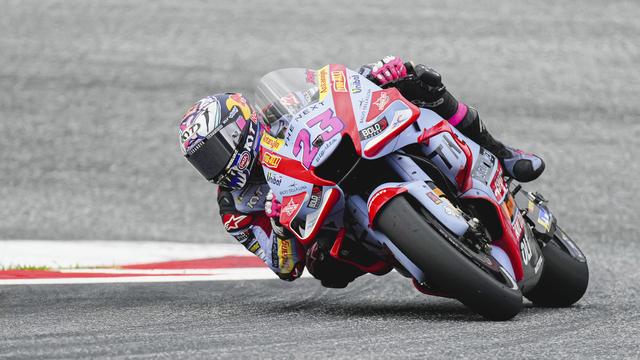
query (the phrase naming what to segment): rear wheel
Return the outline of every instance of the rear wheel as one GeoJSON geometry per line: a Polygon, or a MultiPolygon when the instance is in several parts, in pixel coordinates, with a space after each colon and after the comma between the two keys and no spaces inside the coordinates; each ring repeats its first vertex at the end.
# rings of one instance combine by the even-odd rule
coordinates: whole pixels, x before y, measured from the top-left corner
{"type": "MultiPolygon", "coordinates": [[[[540,280],[533,290],[524,295],[536,305],[547,307],[566,307],[571,305],[578,301],[585,293],[588,285],[589,273],[586,258],[578,259],[570,255],[570,251],[563,244],[561,240],[555,237],[542,248],[542,253],[545,260],[540,280]]],[[[560,228],[557,233],[564,234],[560,228]]]]}
{"type": "Polygon", "coordinates": [[[376,217],[375,225],[381,231],[417,266],[424,272],[428,284],[438,290],[451,295],[476,312],[491,320],[509,320],[522,310],[522,295],[514,279],[488,254],[474,252],[469,248],[455,235],[451,233],[428,213],[416,209],[406,198],[399,196],[390,200],[376,217]]]}

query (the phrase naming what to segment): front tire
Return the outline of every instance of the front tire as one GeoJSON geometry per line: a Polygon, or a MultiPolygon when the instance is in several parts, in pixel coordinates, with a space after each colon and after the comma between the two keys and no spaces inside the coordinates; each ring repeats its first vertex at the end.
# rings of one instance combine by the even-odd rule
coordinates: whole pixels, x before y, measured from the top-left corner
{"type": "Polygon", "coordinates": [[[420,214],[405,197],[399,196],[390,200],[379,213],[375,221],[376,227],[386,235],[396,247],[424,272],[428,284],[441,291],[451,295],[476,312],[491,320],[509,320],[520,312],[523,306],[521,293],[511,276],[490,256],[484,254],[484,261],[492,264],[482,266],[481,262],[474,259],[456,243],[457,238],[429,214],[420,214]]]}
{"type": "Polygon", "coordinates": [[[588,286],[589,273],[588,266],[586,261],[580,261],[569,255],[557,242],[558,240],[554,238],[543,247],[542,251],[545,261],[540,280],[534,289],[524,295],[536,305],[544,307],[569,307],[583,297],[588,286]]]}

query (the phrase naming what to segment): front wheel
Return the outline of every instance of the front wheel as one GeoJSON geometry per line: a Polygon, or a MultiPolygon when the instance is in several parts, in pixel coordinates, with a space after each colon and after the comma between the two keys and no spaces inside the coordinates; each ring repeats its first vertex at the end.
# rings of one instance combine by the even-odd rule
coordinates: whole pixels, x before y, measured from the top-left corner
{"type": "Polygon", "coordinates": [[[512,277],[489,254],[472,254],[471,250],[465,247],[458,237],[451,233],[428,213],[422,212],[412,206],[408,199],[399,196],[390,200],[379,213],[375,222],[376,227],[386,235],[399,250],[424,272],[428,284],[438,290],[451,295],[476,312],[490,320],[509,320],[522,310],[522,295],[512,277]]]}

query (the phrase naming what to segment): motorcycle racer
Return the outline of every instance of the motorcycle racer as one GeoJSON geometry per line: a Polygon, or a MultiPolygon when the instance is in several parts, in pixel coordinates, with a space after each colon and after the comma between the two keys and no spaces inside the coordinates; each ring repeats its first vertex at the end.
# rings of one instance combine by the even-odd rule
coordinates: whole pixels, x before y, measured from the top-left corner
{"type": "MultiPolygon", "coordinates": [[[[337,230],[328,230],[318,235],[316,242],[306,251],[293,235],[278,222],[280,204],[271,195],[260,165],[256,165],[260,140],[265,124],[258,121],[256,114],[242,95],[229,93],[210,96],[199,101],[187,111],[180,125],[181,148],[188,161],[209,181],[218,184],[218,204],[225,229],[250,251],[263,260],[281,279],[289,281],[297,279],[302,273],[305,265],[312,275],[320,280],[324,286],[340,288],[366,272],[382,274],[391,270],[379,256],[370,253],[360,244],[337,230]],[[338,259],[329,255],[329,251],[338,237],[350,248],[348,259],[338,259]]],[[[398,57],[387,57],[375,63],[362,66],[359,72],[380,85],[396,87],[406,98],[419,106],[431,109],[447,120],[464,134],[492,152],[501,160],[508,175],[524,182],[537,178],[544,169],[544,162],[539,157],[505,146],[491,136],[480,119],[476,110],[457,101],[444,86],[438,73],[423,65],[404,64],[398,57]]]]}

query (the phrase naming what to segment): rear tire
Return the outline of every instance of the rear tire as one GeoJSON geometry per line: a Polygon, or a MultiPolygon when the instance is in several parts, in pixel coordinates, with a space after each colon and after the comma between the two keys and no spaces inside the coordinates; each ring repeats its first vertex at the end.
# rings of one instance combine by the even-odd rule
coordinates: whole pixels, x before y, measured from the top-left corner
{"type": "MultiPolygon", "coordinates": [[[[437,289],[451,295],[476,312],[490,320],[509,320],[520,312],[523,306],[522,295],[513,279],[503,270],[497,272],[503,275],[491,274],[453,245],[450,240],[459,238],[452,234],[436,220],[420,213],[401,195],[389,201],[376,217],[375,226],[381,231],[417,266],[425,273],[427,283],[437,289]],[[443,231],[447,232],[450,239],[444,238],[443,231]],[[503,276],[502,282],[495,277],[503,276]]],[[[498,265],[494,258],[486,257],[492,259],[494,271],[498,265]]]]}
{"type": "Polygon", "coordinates": [[[534,289],[524,295],[536,305],[544,307],[566,307],[570,306],[579,300],[585,293],[588,285],[589,273],[587,263],[579,261],[568,254],[558,245],[555,239],[548,242],[542,250],[545,261],[540,280],[534,289]]]}

